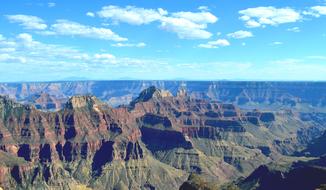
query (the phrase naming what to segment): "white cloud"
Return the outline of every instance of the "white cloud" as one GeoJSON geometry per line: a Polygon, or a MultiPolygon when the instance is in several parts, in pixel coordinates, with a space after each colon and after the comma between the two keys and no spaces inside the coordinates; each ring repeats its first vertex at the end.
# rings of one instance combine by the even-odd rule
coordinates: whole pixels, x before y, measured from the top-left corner
{"type": "Polygon", "coordinates": [[[199,44],[198,47],[201,48],[210,48],[208,49],[222,47],[230,46],[230,42],[228,40],[224,39],[219,39],[215,41],[210,41],[205,44],[199,44]]]}
{"type": "Polygon", "coordinates": [[[326,15],[326,6],[315,6],[311,8],[313,10],[317,12],[318,12],[318,14],[322,15],[326,15]]]}
{"type": "Polygon", "coordinates": [[[24,15],[18,14],[20,15],[8,15],[6,16],[9,21],[13,23],[18,23],[26,29],[44,30],[45,28],[46,30],[47,26],[44,21],[40,18],[35,16],[28,15],[24,15]]]}
{"type": "Polygon", "coordinates": [[[48,4],[48,8],[49,6],[51,8],[56,6],[56,3],[52,2],[49,2],[48,4]]]}
{"type": "Polygon", "coordinates": [[[207,26],[204,24],[200,24],[192,22],[184,18],[183,18],[164,17],[166,18],[163,18],[161,23],[160,28],[170,32],[173,32],[177,34],[179,38],[184,39],[207,39],[211,37],[212,35],[211,33],[205,30],[207,26]]]}
{"type": "Polygon", "coordinates": [[[17,51],[15,50],[17,49],[9,47],[7,48],[0,48],[0,53],[5,53],[17,51]]]}
{"type": "Polygon", "coordinates": [[[45,35],[65,35],[85,37],[90,38],[107,40],[118,41],[127,41],[128,39],[120,36],[107,28],[102,28],[83,25],[79,23],[67,20],[57,20],[56,23],[51,25],[48,30],[44,30],[48,27],[45,23],[44,20],[40,18],[35,16],[25,15],[7,15],[8,21],[18,23],[27,29],[39,30],[35,33],[45,35]]]}
{"type": "Polygon", "coordinates": [[[117,6],[109,5],[111,6],[106,6],[101,8],[103,9],[98,12],[97,11],[98,16],[102,18],[111,19],[115,22],[124,22],[129,24],[136,25],[148,24],[154,21],[160,20],[162,16],[167,14],[167,11],[166,11],[162,9],[156,9],[158,10],[150,9],[139,8],[132,6],[128,6],[124,8],[117,6]]]}
{"type": "Polygon", "coordinates": [[[293,28],[288,28],[287,31],[294,32],[300,32],[301,31],[299,27],[291,27],[293,28]]]}
{"type": "Polygon", "coordinates": [[[12,63],[26,63],[26,59],[22,57],[13,56],[8,54],[4,54],[0,53],[0,64],[1,62],[12,63]]]}
{"type": "Polygon", "coordinates": [[[291,23],[299,21],[301,18],[301,14],[295,10],[290,8],[277,8],[271,6],[267,7],[262,7],[250,8],[243,10],[239,11],[239,12],[242,16],[239,18],[245,22],[247,27],[263,27],[267,25],[271,25],[273,26],[286,23],[291,23]]]}
{"type": "Polygon", "coordinates": [[[141,48],[146,46],[146,44],[142,42],[134,44],[130,43],[119,43],[113,44],[110,46],[117,47],[134,47],[141,48]]]}
{"type": "Polygon", "coordinates": [[[326,15],[326,6],[315,6],[311,7],[308,11],[304,11],[303,14],[308,15],[310,15],[316,17],[320,17],[322,15],[326,15]]]}
{"type": "Polygon", "coordinates": [[[172,17],[179,18],[183,18],[189,21],[199,24],[204,24],[213,23],[217,22],[218,18],[209,12],[175,12],[177,13],[172,13],[172,17]]]}
{"type": "Polygon", "coordinates": [[[212,14],[208,12],[175,12],[177,13],[172,13],[171,16],[166,16],[161,18],[161,23],[160,28],[177,34],[179,38],[184,39],[207,39],[211,37],[212,35],[210,32],[206,31],[207,25],[207,24],[211,24],[217,22],[218,18],[216,17],[212,14]]]}
{"type": "Polygon", "coordinates": [[[159,62],[152,60],[140,59],[124,57],[117,57],[110,53],[86,53],[80,50],[70,47],[52,44],[46,44],[33,39],[32,35],[25,33],[17,35],[15,38],[9,39],[3,38],[6,43],[0,42],[0,64],[12,64],[10,63],[20,64],[24,63],[28,69],[41,69],[39,68],[48,69],[50,67],[57,70],[64,70],[68,71],[72,68],[86,69],[111,66],[118,67],[124,67],[135,66],[135,68],[146,66],[151,68],[151,64],[159,64],[159,62]]]}
{"type": "Polygon", "coordinates": [[[128,6],[124,8],[110,5],[103,7],[100,11],[96,12],[99,17],[112,20],[113,23],[118,23],[122,22],[134,25],[139,25],[148,24],[154,22],[160,23],[159,28],[167,31],[172,32],[177,34],[179,38],[184,39],[206,39],[211,37],[212,35],[210,32],[206,31],[208,25],[217,22],[218,18],[206,10],[201,7],[202,12],[181,12],[169,13],[165,10],[161,8],[155,9],[150,9],[140,8],[132,6],[128,6]]]}
{"type": "Polygon", "coordinates": [[[18,41],[20,45],[31,48],[32,47],[38,46],[39,44],[39,42],[35,41],[31,35],[26,33],[22,33],[16,36],[17,40],[17,43],[18,41]]]}
{"type": "Polygon", "coordinates": [[[22,33],[18,35],[17,38],[23,40],[25,42],[32,42],[33,40],[31,35],[26,33],[22,33]]]}
{"type": "Polygon", "coordinates": [[[114,55],[110,54],[95,54],[94,58],[95,57],[97,59],[113,59],[116,57],[114,55]]]}
{"type": "Polygon", "coordinates": [[[88,12],[87,11],[86,16],[92,17],[95,17],[95,14],[92,12],[88,12]]]}
{"type": "MultiPolygon", "coordinates": [[[[299,80],[320,80],[325,79],[326,68],[324,63],[325,55],[318,55],[307,57],[303,60],[297,59],[291,59],[268,61],[259,64],[244,62],[207,62],[183,63],[171,64],[164,60],[155,59],[151,60],[115,56],[109,52],[98,52],[90,53],[70,47],[53,44],[48,44],[37,41],[29,34],[24,33],[12,38],[2,36],[0,43],[0,64],[2,69],[0,69],[0,81],[27,80],[58,80],[67,77],[86,76],[90,79],[118,79],[122,77],[132,76],[136,78],[149,79],[174,79],[176,75],[181,78],[190,79],[195,77],[199,80],[234,79],[235,75],[238,79],[255,80],[298,80],[298,76],[302,76],[299,80]],[[34,46],[25,46],[25,42],[30,42],[34,46]],[[8,47],[9,51],[1,51],[8,47]],[[195,68],[197,72],[193,73],[195,68]]],[[[222,44],[226,45],[227,43],[221,41],[210,44],[222,44]]]]}
{"type": "Polygon", "coordinates": [[[247,22],[246,20],[246,25],[248,28],[252,28],[259,27],[262,25],[260,23],[253,20],[249,20],[247,22]]]}
{"type": "Polygon", "coordinates": [[[107,64],[116,64],[117,62],[116,57],[114,55],[106,53],[102,53],[100,54],[95,54],[92,60],[92,61],[96,63],[107,64]]]}
{"type": "Polygon", "coordinates": [[[205,11],[210,11],[210,9],[206,6],[200,6],[199,5],[198,10],[205,11]]]}
{"type": "Polygon", "coordinates": [[[0,34],[0,41],[5,40],[4,36],[0,34]]]}
{"type": "Polygon", "coordinates": [[[86,37],[90,38],[107,40],[118,41],[127,41],[127,38],[125,38],[121,37],[113,32],[109,29],[105,28],[100,28],[83,25],[76,22],[65,20],[57,20],[57,22],[51,26],[51,31],[55,33],[53,34],[60,35],[66,35],[77,36],[86,37]]]}
{"type": "Polygon", "coordinates": [[[49,62],[53,60],[59,61],[58,59],[68,58],[66,57],[74,56],[78,51],[71,48],[63,47],[64,46],[44,44],[33,39],[32,35],[25,33],[21,33],[16,36],[16,38],[8,39],[5,40],[6,43],[0,43],[0,50],[7,50],[8,57],[7,61],[1,60],[4,62],[8,62],[9,58],[12,57],[19,58],[20,62],[28,63],[33,64],[41,64],[49,62]]]}
{"type": "Polygon", "coordinates": [[[240,30],[235,32],[227,34],[228,37],[237,39],[241,39],[251,37],[253,37],[253,34],[249,31],[240,30]]]}

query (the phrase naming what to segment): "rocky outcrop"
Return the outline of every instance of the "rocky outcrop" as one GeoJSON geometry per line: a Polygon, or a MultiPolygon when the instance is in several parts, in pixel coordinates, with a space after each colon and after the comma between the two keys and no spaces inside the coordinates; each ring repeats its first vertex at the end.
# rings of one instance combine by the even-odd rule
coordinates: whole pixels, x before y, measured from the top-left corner
{"type": "Polygon", "coordinates": [[[152,86],[142,91],[138,97],[135,100],[131,101],[130,106],[133,107],[134,107],[136,103],[141,102],[146,102],[152,99],[161,99],[167,97],[172,97],[172,94],[168,91],[163,90],[159,89],[158,89],[154,86],[152,86]]]}

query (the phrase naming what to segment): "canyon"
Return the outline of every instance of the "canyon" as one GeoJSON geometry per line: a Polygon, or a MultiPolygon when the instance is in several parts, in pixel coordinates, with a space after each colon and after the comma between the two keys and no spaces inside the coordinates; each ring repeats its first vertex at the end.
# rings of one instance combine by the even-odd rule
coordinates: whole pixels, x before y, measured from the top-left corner
{"type": "MultiPolygon", "coordinates": [[[[177,189],[185,184],[198,176],[215,189],[227,189],[229,184],[241,189],[252,189],[255,184],[265,189],[263,185],[269,180],[270,173],[282,163],[292,170],[306,166],[318,166],[321,177],[324,173],[324,156],[326,120],[326,83],[286,82],[226,82],[134,81],[89,81],[85,82],[4,83],[0,84],[0,180],[0,187],[6,189],[177,189]]],[[[326,183],[323,179],[307,188],[315,188],[326,183]]],[[[280,185],[289,184],[281,181],[280,185]]]]}

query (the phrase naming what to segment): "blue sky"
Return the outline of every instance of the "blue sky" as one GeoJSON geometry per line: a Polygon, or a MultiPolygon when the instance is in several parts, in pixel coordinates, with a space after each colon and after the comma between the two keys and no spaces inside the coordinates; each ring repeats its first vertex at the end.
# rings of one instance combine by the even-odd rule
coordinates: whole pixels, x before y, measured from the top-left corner
{"type": "Polygon", "coordinates": [[[176,1],[166,0],[139,0],[83,1],[71,0],[67,1],[3,0],[0,7],[0,82],[65,80],[78,79],[103,80],[132,79],[183,80],[326,80],[326,1],[320,0],[253,0],[249,1],[237,0],[180,0],[176,1]]]}

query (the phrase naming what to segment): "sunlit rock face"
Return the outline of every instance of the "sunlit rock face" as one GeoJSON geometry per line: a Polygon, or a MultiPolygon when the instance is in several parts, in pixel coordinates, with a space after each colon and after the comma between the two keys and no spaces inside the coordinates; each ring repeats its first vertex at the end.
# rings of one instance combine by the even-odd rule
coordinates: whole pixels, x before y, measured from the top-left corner
{"type": "Polygon", "coordinates": [[[263,164],[273,162],[284,156],[288,156],[310,147],[311,140],[319,137],[326,128],[322,118],[322,113],[301,112],[295,109],[291,110],[259,109],[242,108],[231,102],[224,102],[192,95],[183,88],[175,97],[171,92],[154,87],[150,87],[142,90],[129,105],[121,106],[114,108],[92,95],[80,95],[70,97],[63,105],[62,109],[55,111],[46,111],[38,109],[34,106],[17,103],[9,98],[0,96],[0,165],[0,187],[9,188],[26,189],[33,187],[44,189],[50,188],[65,189],[80,185],[84,185],[94,189],[111,189],[123,187],[134,189],[178,189],[191,173],[205,176],[219,185],[242,176],[246,176],[263,164]]]}

